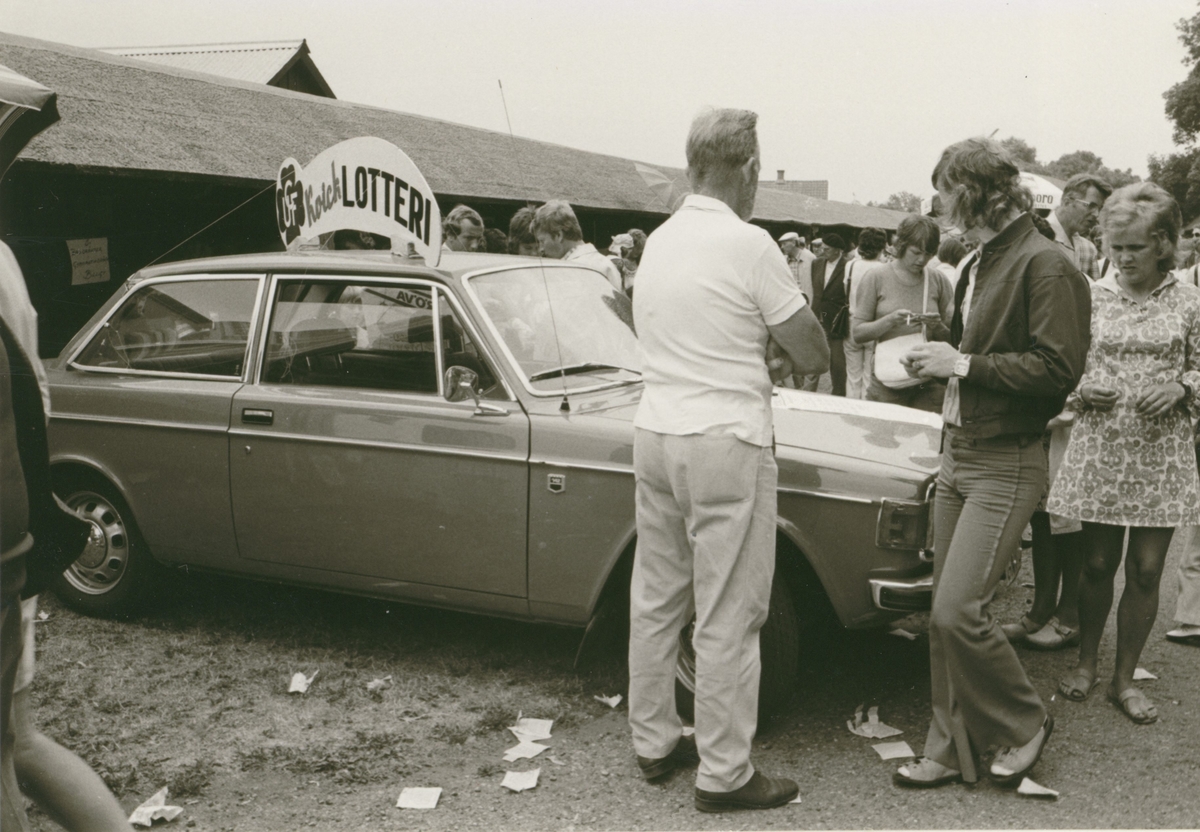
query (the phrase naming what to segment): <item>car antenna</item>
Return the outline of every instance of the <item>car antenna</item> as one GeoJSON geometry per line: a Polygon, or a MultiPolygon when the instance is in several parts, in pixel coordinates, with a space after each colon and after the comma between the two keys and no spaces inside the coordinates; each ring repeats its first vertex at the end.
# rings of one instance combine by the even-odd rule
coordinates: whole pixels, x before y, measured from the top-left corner
{"type": "MultiPolygon", "coordinates": [[[[539,255],[539,267],[545,289],[557,354],[560,368],[564,367],[564,364],[548,282],[542,259],[539,255]]],[[[524,168],[517,148],[501,79],[497,79],[508,128],[513,155],[522,176],[522,180],[526,181],[524,168]]],[[[566,376],[560,369],[560,377],[563,385],[563,398],[560,404],[560,412],[569,413],[570,409],[566,376]]]]}

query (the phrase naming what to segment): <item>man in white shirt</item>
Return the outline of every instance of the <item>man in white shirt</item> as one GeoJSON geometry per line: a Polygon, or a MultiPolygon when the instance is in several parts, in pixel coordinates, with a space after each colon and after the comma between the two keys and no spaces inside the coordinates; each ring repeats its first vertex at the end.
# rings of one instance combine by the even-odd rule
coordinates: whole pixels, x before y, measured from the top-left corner
{"type": "Polygon", "coordinates": [[[454,251],[482,252],[486,249],[484,232],[485,232],[484,222],[478,212],[468,206],[460,204],[455,206],[443,220],[443,249],[454,251]]]}
{"type": "Polygon", "coordinates": [[[602,254],[592,244],[583,242],[581,227],[570,205],[562,200],[552,200],[538,208],[531,227],[539,243],[543,256],[551,258],[578,262],[600,272],[619,291],[623,291],[621,274],[609,258],[602,254]]]}
{"type": "Polygon", "coordinates": [[[797,373],[819,373],[829,364],[826,342],[778,247],[765,231],[750,224],[760,167],[755,113],[739,110],[707,110],[695,119],[687,140],[688,174],[693,190],[676,213],[649,237],[641,262],[634,316],[642,353],[645,388],[635,420],[634,457],[638,540],[631,585],[630,720],[638,763],[646,779],[655,781],[701,757],[694,802],[703,811],[768,808],[789,802],[799,791],[794,781],[764,777],[750,763],[750,745],[755,732],[760,666],[758,633],[767,617],[774,565],[777,470],[773,455],[772,386],[765,361],[769,338],[784,348],[797,373]],[[694,612],[696,662],[695,741],[683,737],[673,693],[679,634],[694,612]]]}
{"type": "Polygon", "coordinates": [[[1101,178],[1088,174],[1076,174],[1065,184],[1060,205],[1051,212],[1047,219],[1055,234],[1055,239],[1077,268],[1092,281],[1099,280],[1097,248],[1088,237],[1097,223],[1099,213],[1112,190],[1111,186],[1101,178]]]}

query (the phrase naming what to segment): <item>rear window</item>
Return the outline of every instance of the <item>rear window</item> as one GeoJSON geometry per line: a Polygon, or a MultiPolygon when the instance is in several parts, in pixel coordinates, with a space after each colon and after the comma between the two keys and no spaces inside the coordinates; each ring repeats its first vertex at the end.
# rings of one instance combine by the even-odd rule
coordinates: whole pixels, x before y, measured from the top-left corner
{"type": "Polygon", "coordinates": [[[243,278],[197,279],[153,283],[136,289],[109,318],[75,360],[77,366],[108,370],[177,373],[238,378],[242,375],[246,359],[249,335],[259,284],[256,275],[243,278]]]}

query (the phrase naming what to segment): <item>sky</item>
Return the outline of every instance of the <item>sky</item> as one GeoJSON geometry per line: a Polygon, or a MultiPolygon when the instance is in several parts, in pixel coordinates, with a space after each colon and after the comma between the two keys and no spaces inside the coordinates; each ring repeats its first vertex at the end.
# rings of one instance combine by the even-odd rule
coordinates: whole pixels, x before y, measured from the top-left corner
{"type": "Polygon", "coordinates": [[[683,144],[691,117],[707,105],[742,107],[758,112],[763,176],[829,180],[831,200],[881,201],[894,192],[930,193],[929,174],[943,146],[971,135],[1019,136],[1035,147],[1042,162],[1076,150],[1091,150],[1109,166],[1146,176],[1147,156],[1174,150],[1161,94],[1187,74],[1174,23],[1199,11],[1196,0],[645,0],[386,0],[0,0],[0,31],[85,47],[162,45],[305,38],[324,77],[339,98],[507,133],[501,81],[513,130],[518,135],[660,165],[685,166],[683,144]]]}

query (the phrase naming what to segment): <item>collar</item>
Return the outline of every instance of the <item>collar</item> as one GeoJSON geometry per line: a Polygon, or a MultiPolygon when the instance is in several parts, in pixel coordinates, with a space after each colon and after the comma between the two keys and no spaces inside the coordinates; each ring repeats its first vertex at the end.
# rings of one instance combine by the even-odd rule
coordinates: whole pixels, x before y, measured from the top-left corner
{"type": "Polygon", "coordinates": [[[1058,218],[1056,211],[1051,211],[1047,219],[1055,234],[1055,241],[1069,248],[1074,249],[1074,238],[1068,234],[1058,218]]]}
{"type": "MultiPolygon", "coordinates": [[[[1116,295],[1132,299],[1118,281],[1119,270],[1114,264],[1106,276],[1092,284],[1097,287],[1104,289],[1116,295]]],[[[1168,287],[1177,282],[1177,277],[1173,272],[1169,272],[1166,278],[1150,293],[1149,297],[1154,297],[1160,294],[1168,287]]]]}
{"type": "Polygon", "coordinates": [[[1028,234],[1038,233],[1029,214],[1025,212],[1007,226],[996,236],[982,246],[981,251],[983,255],[995,253],[1010,246],[1028,234]]]}
{"type": "Polygon", "coordinates": [[[690,209],[694,209],[719,213],[723,213],[740,220],[736,213],[724,202],[715,198],[699,194],[689,194],[684,200],[679,210],[690,209]]]}
{"type": "Polygon", "coordinates": [[[563,259],[573,259],[594,252],[598,253],[598,250],[590,243],[581,241],[564,255],[563,259]]]}

